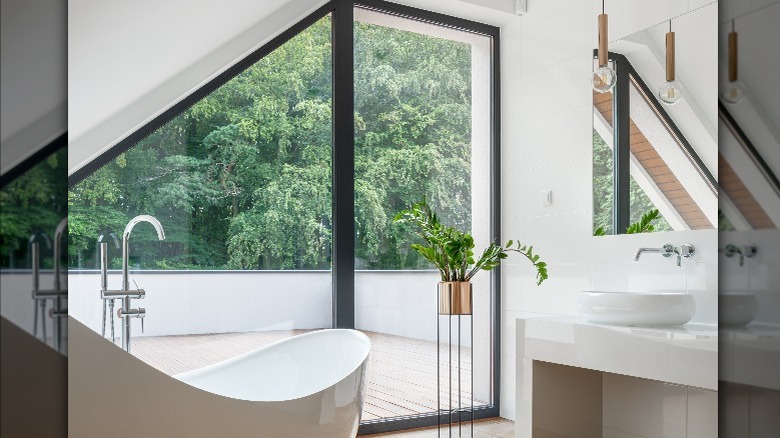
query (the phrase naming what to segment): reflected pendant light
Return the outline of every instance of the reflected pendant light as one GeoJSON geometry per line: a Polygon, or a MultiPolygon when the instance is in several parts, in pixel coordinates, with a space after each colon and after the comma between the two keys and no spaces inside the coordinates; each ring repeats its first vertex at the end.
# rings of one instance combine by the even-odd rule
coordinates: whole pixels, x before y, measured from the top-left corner
{"type": "Polygon", "coordinates": [[[683,98],[684,94],[684,88],[681,83],[675,80],[675,33],[671,31],[671,19],[669,22],[670,31],[666,33],[666,81],[659,89],[658,95],[662,102],[669,105],[675,104],[683,98]]]}
{"type": "Polygon", "coordinates": [[[738,79],[738,66],[737,43],[737,34],[734,29],[734,20],[732,20],[732,30],[728,35],[728,83],[721,88],[720,96],[725,101],[731,104],[739,103],[743,98],[745,94],[745,87],[738,79]]]}
{"type": "Polygon", "coordinates": [[[615,72],[608,64],[608,16],[604,12],[604,0],[602,0],[602,13],[598,17],[598,66],[594,71],[592,77],[593,89],[600,93],[608,92],[615,86],[617,77],[615,72]]]}

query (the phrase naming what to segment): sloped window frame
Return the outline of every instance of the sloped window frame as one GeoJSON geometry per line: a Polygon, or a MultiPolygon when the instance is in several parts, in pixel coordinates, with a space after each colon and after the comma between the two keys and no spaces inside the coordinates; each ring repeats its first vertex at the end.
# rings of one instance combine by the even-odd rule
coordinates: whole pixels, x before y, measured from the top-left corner
{"type": "MultiPolygon", "coordinates": [[[[490,74],[491,113],[490,118],[490,181],[491,191],[490,232],[493,239],[500,242],[500,131],[500,35],[498,27],[380,0],[331,0],[284,31],[267,43],[228,68],[211,80],[123,139],[68,177],[68,190],[82,181],[224,84],[241,73],[326,15],[331,14],[333,119],[332,132],[332,171],[333,175],[332,204],[332,313],[333,328],[355,328],[354,162],[354,54],[354,7],[361,7],[488,36],[492,39],[490,74]]],[[[475,408],[474,419],[497,417],[500,411],[501,313],[500,266],[489,272],[491,287],[491,385],[492,399],[490,404],[475,408]]],[[[440,421],[449,421],[445,413],[439,417],[435,412],[409,417],[398,417],[360,424],[359,434],[376,433],[435,425],[440,421]]]]}

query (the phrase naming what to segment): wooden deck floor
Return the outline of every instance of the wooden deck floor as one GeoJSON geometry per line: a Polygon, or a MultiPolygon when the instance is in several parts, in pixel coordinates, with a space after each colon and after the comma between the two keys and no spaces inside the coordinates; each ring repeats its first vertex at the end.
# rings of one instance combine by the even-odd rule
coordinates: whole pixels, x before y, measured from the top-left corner
{"type": "MultiPolygon", "coordinates": [[[[364,332],[373,343],[368,369],[366,395],[362,421],[425,413],[435,411],[437,406],[436,385],[436,342],[420,340],[372,332],[364,332]]],[[[169,375],[175,374],[203,367],[238,355],[288,337],[307,332],[308,330],[275,331],[156,337],[137,337],[133,339],[133,354],[151,366],[169,375]]],[[[461,347],[462,406],[470,405],[470,349],[461,347]]],[[[446,350],[442,348],[441,371],[446,379],[447,373],[446,350]]],[[[445,384],[442,388],[442,408],[447,409],[447,388],[445,384]]],[[[485,404],[485,401],[475,400],[475,405],[485,404]]],[[[453,379],[458,371],[453,369],[453,379]]],[[[453,405],[457,407],[457,400],[453,400],[453,405]]]]}

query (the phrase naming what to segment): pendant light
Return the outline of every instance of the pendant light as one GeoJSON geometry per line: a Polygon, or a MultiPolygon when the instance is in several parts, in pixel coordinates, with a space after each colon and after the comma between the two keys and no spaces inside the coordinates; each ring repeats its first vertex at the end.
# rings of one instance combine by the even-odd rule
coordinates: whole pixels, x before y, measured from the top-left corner
{"type": "Polygon", "coordinates": [[[669,32],[666,33],[666,82],[660,88],[658,94],[659,98],[666,104],[673,105],[680,101],[684,95],[684,88],[681,83],[675,80],[675,33],[671,31],[671,19],[669,22],[669,32]]]}
{"type": "Polygon", "coordinates": [[[604,12],[604,0],[602,0],[602,13],[598,17],[598,68],[595,69],[592,76],[593,88],[597,92],[602,93],[610,91],[615,86],[617,77],[615,72],[608,64],[608,16],[604,12]]]}
{"type": "Polygon", "coordinates": [[[744,97],[745,93],[745,88],[741,81],[738,80],[738,66],[737,43],[737,34],[734,28],[734,20],[732,20],[732,30],[728,35],[728,83],[721,88],[720,96],[725,101],[731,104],[739,103],[744,97]]]}

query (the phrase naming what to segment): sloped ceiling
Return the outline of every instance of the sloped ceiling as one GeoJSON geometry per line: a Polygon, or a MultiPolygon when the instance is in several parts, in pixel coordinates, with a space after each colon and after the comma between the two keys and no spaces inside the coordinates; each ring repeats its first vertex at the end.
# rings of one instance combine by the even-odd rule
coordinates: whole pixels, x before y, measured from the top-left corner
{"type": "MultiPolygon", "coordinates": [[[[153,0],[120,1],[70,0],[68,10],[69,170],[71,174],[203,83],[326,2],[326,0],[233,0],[218,1],[168,0],[164,2],[153,0]]],[[[453,0],[407,0],[398,2],[494,24],[508,17],[508,0],[481,0],[467,3],[453,0]]]]}
{"type": "Polygon", "coordinates": [[[65,78],[66,66],[66,2],[61,0],[41,0],[34,2],[26,0],[3,0],[0,7],[2,41],[0,71],[0,134],[2,174],[11,169],[37,150],[67,130],[66,103],[67,98],[65,78]]]}
{"type": "Polygon", "coordinates": [[[324,2],[324,0],[252,0],[206,1],[170,0],[162,2],[154,0],[120,1],[70,0],[68,9],[69,171],[75,170],[222,69],[272,37],[324,2]]]}

